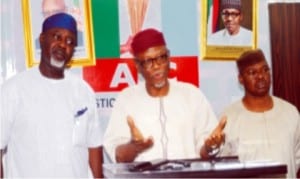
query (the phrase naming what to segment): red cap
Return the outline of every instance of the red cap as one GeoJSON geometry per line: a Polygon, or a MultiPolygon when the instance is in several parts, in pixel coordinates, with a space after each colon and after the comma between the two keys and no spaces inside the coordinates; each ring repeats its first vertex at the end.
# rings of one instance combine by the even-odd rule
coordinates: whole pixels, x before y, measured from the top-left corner
{"type": "Polygon", "coordinates": [[[149,29],[143,30],[139,32],[135,35],[131,44],[132,51],[134,55],[145,51],[149,48],[157,46],[166,45],[166,43],[162,33],[155,29],[151,28],[149,29]]]}

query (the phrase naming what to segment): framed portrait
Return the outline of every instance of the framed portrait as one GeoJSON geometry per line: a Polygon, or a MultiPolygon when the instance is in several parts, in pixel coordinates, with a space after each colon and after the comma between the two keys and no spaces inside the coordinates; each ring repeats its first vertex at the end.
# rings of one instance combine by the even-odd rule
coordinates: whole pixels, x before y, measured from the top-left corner
{"type": "Polygon", "coordinates": [[[77,66],[87,66],[95,64],[95,54],[94,49],[92,19],[91,5],[89,0],[26,0],[22,0],[22,8],[24,27],[24,37],[26,54],[26,65],[28,68],[38,64],[40,61],[41,51],[39,41],[39,36],[42,30],[42,24],[44,20],[51,15],[62,12],[68,13],[74,17],[77,23],[77,45],[72,59],[70,63],[70,67],[77,66]]]}
{"type": "Polygon", "coordinates": [[[240,56],[243,52],[257,47],[257,23],[258,19],[257,10],[257,6],[258,0],[202,0],[202,24],[200,28],[202,30],[201,33],[200,57],[204,60],[233,60],[240,56]]]}

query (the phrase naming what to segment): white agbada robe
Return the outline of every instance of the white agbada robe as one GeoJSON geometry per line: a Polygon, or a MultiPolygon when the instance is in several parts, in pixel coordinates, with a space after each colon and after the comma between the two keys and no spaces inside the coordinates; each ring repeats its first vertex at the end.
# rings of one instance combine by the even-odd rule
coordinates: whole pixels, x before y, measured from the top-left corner
{"type": "Polygon", "coordinates": [[[208,38],[207,44],[210,45],[217,45],[236,46],[251,46],[252,44],[252,31],[249,30],[241,26],[238,34],[232,35],[230,35],[226,28],[214,33],[210,36],[208,38]]]}
{"type": "Polygon", "coordinates": [[[252,112],[246,109],[241,101],[237,101],[230,106],[226,108],[223,114],[227,116],[227,123],[224,130],[226,137],[225,145],[222,148],[221,155],[238,155],[241,161],[266,160],[281,162],[288,165],[288,173],[287,177],[291,177],[295,178],[298,167],[299,169],[300,157],[300,120],[299,113],[296,108],[296,107],[277,97],[272,97],[274,104],[273,108],[271,110],[264,112],[252,112]]]}
{"type": "Polygon", "coordinates": [[[5,177],[13,178],[26,177],[50,178],[57,177],[85,178],[89,176],[88,152],[88,148],[102,145],[101,125],[97,113],[95,97],[91,88],[82,80],[65,71],[65,78],[60,80],[55,80],[43,77],[37,68],[34,68],[21,73],[4,83],[1,89],[1,140],[0,145],[1,149],[7,148],[7,152],[5,156],[5,167],[4,171],[5,177]]]}
{"type": "Polygon", "coordinates": [[[129,142],[131,138],[130,132],[126,118],[128,115],[132,116],[136,125],[140,130],[145,138],[152,136],[154,140],[154,145],[149,149],[138,155],[135,161],[145,161],[164,158],[172,159],[195,158],[200,158],[200,148],[203,144],[205,139],[217,125],[217,121],[212,109],[206,98],[200,90],[191,84],[180,82],[170,80],[170,89],[168,95],[161,98],[149,96],[146,91],[144,82],[138,84],[138,85],[127,88],[120,93],[115,103],[107,129],[104,136],[104,146],[111,159],[115,162],[115,150],[118,145],[129,142]],[[160,116],[160,109],[164,109],[166,120],[165,130],[167,135],[167,156],[163,155],[162,139],[162,133],[165,128],[161,125],[160,116]],[[162,106],[159,105],[162,101],[162,106]]]}

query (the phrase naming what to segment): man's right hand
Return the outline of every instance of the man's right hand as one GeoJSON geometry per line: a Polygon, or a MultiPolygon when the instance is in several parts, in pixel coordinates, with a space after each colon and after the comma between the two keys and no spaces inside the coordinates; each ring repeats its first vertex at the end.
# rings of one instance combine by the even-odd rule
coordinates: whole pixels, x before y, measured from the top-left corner
{"type": "Polygon", "coordinates": [[[130,142],[125,144],[119,145],[116,149],[116,161],[119,162],[132,162],[136,158],[138,154],[153,146],[153,138],[151,137],[147,137],[149,138],[145,139],[140,131],[135,124],[133,119],[131,116],[127,116],[127,122],[130,129],[131,134],[131,138],[130,142]]]}
{"type": "Polygon", "coordinates": [[[131,116],[127,116],[127,122],[131,132],[131,143],[133,143],[137,149],[138,152],[141,152],[149,148],[153,145],[153,138],[151,137],[147,137],[149,138],[145,139],[140,131],[136,126],[132,117],[131,116]]]}

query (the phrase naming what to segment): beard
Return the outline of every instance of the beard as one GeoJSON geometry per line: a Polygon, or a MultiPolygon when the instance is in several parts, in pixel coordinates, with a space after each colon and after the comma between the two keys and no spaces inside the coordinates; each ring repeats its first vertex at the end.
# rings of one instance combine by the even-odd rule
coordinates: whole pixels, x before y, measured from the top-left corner
{"type": "Polygon", "coordinates": [[[55,59],[55,58],[51,56],[50,61],[51,66],[52,66],[56,68],[64,68],[65,65],[65,61],[59,61],[55,59]]]}
{"type": "Polygon", "coordinates": [[[154,86],[157,88],[161,88],[165,86],[166,85],[166,81],[163,81],[159,83],[155,83],[154,86]]]}

